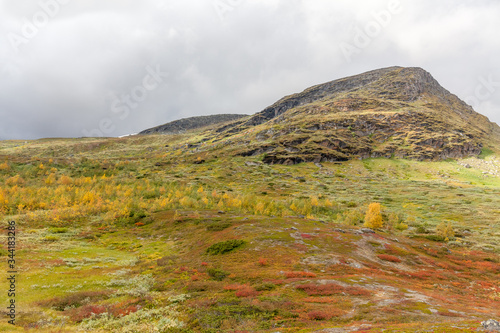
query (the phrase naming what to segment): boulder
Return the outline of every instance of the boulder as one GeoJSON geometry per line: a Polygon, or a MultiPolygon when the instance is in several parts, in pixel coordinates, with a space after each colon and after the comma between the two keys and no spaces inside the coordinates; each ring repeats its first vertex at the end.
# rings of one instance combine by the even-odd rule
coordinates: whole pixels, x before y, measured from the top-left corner
{"type": "Polygon", "coordinates": [[[485,330],[490,331],[500,331],[500,324],[498,321],[491,319],[488,320],[481,323],[481,324],[485,330]]]}

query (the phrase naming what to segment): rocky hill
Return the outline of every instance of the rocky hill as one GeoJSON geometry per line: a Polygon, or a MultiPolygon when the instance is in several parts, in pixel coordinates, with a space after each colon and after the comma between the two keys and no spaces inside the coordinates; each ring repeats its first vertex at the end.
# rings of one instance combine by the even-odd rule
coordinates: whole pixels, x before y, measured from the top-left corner
{"type": "Polygon", "coordinates": [[[139,133],[140,135],[149,134],[180,134],[190,130],[231,122],[242,118],[247,117],[247,115],[235,114],[221,114],[217,115],[202,116],[186,118],[167,123],[156,127],[145,130],[139,133]]]}
{"type": "Polygon", "coordinates": [[[355,158],[384,157],[394,157],[421,160],[438,160],[479,155],[484,147],[495,150],[500,146],[500,128],[445,89],[427,72],[420,68],[390,67],[314,86],[300,93],[287,96],[255,115],[220,127],[212,137],[217,141],[231,141],[234,155],[249,156],[265,154],[263,161],[269,164],[293,164],[303,162],[343,161],[355,158]]]}

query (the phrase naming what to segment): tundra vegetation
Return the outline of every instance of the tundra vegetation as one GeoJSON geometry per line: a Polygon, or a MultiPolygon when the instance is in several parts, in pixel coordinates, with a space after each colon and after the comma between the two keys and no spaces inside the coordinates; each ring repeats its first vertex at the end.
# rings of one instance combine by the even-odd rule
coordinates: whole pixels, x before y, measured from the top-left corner
{"type": "MultiPolygon", "coordinates": [[[[217,142],[203,141],[204,151],[190,144],[203,138],[199,132],[189,134],[140,136],[104,139],[54,139],[0,142],[0,211],[2,224],[14,219],[18,224],[17,255],[19,271],[17,327],[12,327],[4,320],[0,325],[2,331],[65,332],[83,331],[106,332],[309,332],[324,328],[349,327],[373,332],[396,331],[473,332],[482,321],[500,316],[500,256],[500,179],[477,168],[463,167],[467,161],[418,162],[413,160],[376,158],[335,163],[283,165],[262,164],[264,156],[242,157],[221,153],[217,142]]],[[[496,161],[494,152],[480,157],[486,162],[496,161]]],[[[5,278],[0,283],[2,290],[8,289],[5,278]]],[[[5,246],[0,253],[6,259],[5,246]]]]}

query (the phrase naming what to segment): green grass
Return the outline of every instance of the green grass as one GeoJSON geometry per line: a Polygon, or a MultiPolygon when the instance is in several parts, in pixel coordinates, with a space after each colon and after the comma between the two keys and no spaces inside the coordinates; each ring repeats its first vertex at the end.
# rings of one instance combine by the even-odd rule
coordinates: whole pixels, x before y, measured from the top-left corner
{"type": "MultiPolygon", "coordinates": [[[[209,142],[201,151],[184,150],[185,135],[138,137],[115,139],[61,139],[0,143],[0,162],[7,161],[9,168],[0,171],[1,188],[12,192],[0,219],[18,221],[19,306],[31,311],[20,316],[19,323],[26,326],[48,318],[71,318],[70,310],[52,309],[38,302],[58,299],[75,299],[89,291],[110,292],[106,299],[89,297],[87,306],[113,306],[123,310],[135,301],[149,311],[174,305],[179,312],[174,318],[186,325],[175,330],[230,332],[237,330],[272,331],[313,331],[321,328],[370,323],[373,332],[386,329],[414,331],[433,325],[444,332],[451,317],[447,310],[464,311],[457,324],[467,331],[489,317],[497,317],[500,299],[495,284],[498,279],[500,202],[500,178],[484,176],[481,170],[464,168],[454,161],[428,162],[380,158],[323,164],[321,170],[315,164],[246,166],[245,162],[253,158],[227,157],[209,142]],[[397,215],[410,227],[405,230],[385,228],[373,235],[360,233],[364,214],[370,202],[381,202],[385,221],[391,213],[397,215]],[[348,287],[370,289],[370,295],[308,295],[294,288],[299,283],[329,283],[333,281],[348,287]],[[63,214],[68,207],[57,206],[60,198],[78,197],[77,190],[98,193],[102,199],[86,204],[84,214],[76,210],[63,214]],[[15,193],[28,193],[32,190],[42,191],[31,200],[45,200],[48,206],[33,209],[18,207],[24,200],[15,193]],[[64,174],[73,178],[90,177],[89,184],[49,185],[44,180],[53,172],[57,183],[64,174]],[[456,237],[448,242],[437,238],[436,226],[444,222],[453,225],[456,237]],[[402,262],[379,260],[377,254],[396,255],[402,262]],[[347,224],[346,216],[353,211],[362,217],[357,222],[347,224]],[[8,185],[7,180],[17,174],[25,183],[8,185]],[[185,301],[176,304],[168,299],[189,293],[185,301]],[[117,210],[109,213],[112,206],[130,209],[122,214],[117,210]],[[388,306],[377,295],[383,294],[391,302],[388,306]],[[197,157],[205,159],[205,164],[193,164],[197,157]],[[173,200],[164,206],[159,204],[162,199],[173,200]],[[310,320],[315,315],[329,320],[310,320]],[[479,283],[485,284],[477,288],[468,288],[479,283]]],[[[67,320],[66,331],[73,332],[79,324],[67,320]]],[[[36,330],[49,332],[56,328],[46,325],[36,330]]],[[[0,281],[0,288],[7,289],[6,281],[0,281]]],[[[114,318],[108,324],[121,325],[114,318]]]]}
{"type": "Polygon", "coordinates": [[[495,152],[489,148],[485,148],[487,147],[483,148],[478,158],[483,159],[492,155],[494,155],[495,152]]]}

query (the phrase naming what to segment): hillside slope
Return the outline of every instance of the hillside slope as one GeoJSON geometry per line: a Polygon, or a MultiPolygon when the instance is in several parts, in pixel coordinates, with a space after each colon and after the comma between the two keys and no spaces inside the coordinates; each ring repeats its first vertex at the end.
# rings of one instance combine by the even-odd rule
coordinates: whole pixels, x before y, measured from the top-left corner
{"type": "Polygon", "coordinates": [[[235,114],[221,114],[217,115],[201,116],[185,118],[167,123],[159,126],[141,131],[138,135],[153,134],[179,134],[188,131],[234,121],[242,118],[247,117],[247,115],[235,114]]]}
{"type": "MultiPolygon", "coordinates": [[[[500,179],[498,175],[500,160],[492,155],[477,160],[422,162],[405,159],[368,159],[333,163],[289,165],[265,165],[258,157],[248,158],[219,154],[225,146],[203,151],[209,144],[197,146],[191,144],[203,134],[156,135],[115,138],[52,139],[0,142],[0,220],[16,222],[16,265],[20,273],[16,301],[18,311],[15,327],[0,321],[0,330],[7,332],[175,332],[180,333],[297,332],[476,332],[483,320],[500,318],[500,232],[500,179]],[[380,202],[383,225],[376,230],[367,230],[364,223],[371,204],[380,202]],[[496,168],[486,174],[481,167],[496,168]]],[[[3,278],[0,288],[8,290],[11,283],[3,278]]],[[[6,241],[0,254],[7,263],[6,241]]]]}
{"type": "Polygon", "coordinates": [[[429,73],[420,68],[389,67],[311,87],[300,93],[285,97],[255,115],[218,128],[214,137],[217,141],[231,139],[235,155],[250,156],[265,154],[264,163],[292,164],[308,161],[320,162],[331,161],[343,161],[355,158],[382,157],[396,157],[420,160],[438,160],[479,155],[484,146],[498,151],[500,144],[500,128],[442,87],[429,73]]]}

